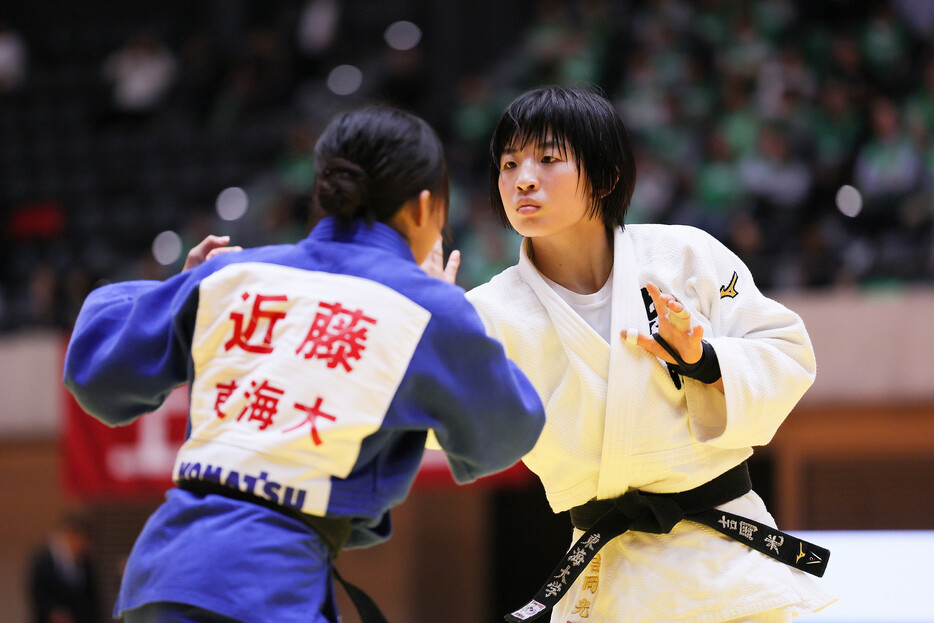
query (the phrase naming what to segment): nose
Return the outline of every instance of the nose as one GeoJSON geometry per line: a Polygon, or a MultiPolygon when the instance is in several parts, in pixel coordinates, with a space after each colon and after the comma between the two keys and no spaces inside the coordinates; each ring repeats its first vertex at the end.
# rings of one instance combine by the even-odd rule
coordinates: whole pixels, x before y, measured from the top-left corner
{"type": "Polygon", "coordinates": [[[525,192],[535,190],[538,186],[534,165],[524,161],[518,168],[516,179],[515,183],[517,190],[525,192]]]}

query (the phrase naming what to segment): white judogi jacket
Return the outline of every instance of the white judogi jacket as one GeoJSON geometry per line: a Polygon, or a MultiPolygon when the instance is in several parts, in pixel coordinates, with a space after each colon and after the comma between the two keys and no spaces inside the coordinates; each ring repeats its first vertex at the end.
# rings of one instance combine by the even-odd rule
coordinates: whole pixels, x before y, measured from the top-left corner
{"type": "MultiPolygon", "coordinates": [[[[616,337],[607,344],[544,280],[528,257],[524,240],[518,263],[467,294],[486,325],[533,382],[546,408],[547,422],[536,446],[523,460],[540,478],[553,511],[560,512],[594,499],[614,498],[633,488],[651,492],[679,492],[699,486],[749,458],[753,446],[766,444],[815,378],[816,364],[809,337],[799,316],[759,292],[743,262],[709,234],[693,227],[662,225],[628,225],[614,234],[611,337],[627,328],[646,334],[658,328],[655,310],[644,286],[649,280],[684,304],[718,355],[725,393],[690,378],[674,379],[663,361],[616,337]]],[[[723,621],[779,607],[806,614],[833,601],[805,575],[698,524],[683,520],[667,535],[630,532],[610,542],[555,608],[551,621],[685,621],[708,622],[723,621]]],[[[721,508],[774,526],[760,498],[753,491],[721,508]]]]}

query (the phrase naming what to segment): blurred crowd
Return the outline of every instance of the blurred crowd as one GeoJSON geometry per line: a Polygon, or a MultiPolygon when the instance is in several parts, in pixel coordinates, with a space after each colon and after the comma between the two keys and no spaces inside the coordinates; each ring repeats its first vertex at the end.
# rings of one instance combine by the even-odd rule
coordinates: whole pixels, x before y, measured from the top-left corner
{"type": "Polygon", "coordinates": [[[933,283],[934,269],[934,3],[927,0],[547,0],[510,3],[473,2],[481,10],[499,7],[497,16],[481,17],[457,36],[439,29],[459,23],[441,11],[470,12],[466,1],[443,10],[413,1],[298,0],[272,3],[230,2],[223,11],[196,13],[180,26],[152,19],[99,25],[96,40],[88,33],[64,41],[85,51],[72,55],[0,11],[0,260],[0,331],[35,326],[69,327],[85,294],[99,282],[132,278],[163,278],[179,270],[185,251],[207,233],[229,234],[242,246],[299,239],[306,232],[314,166],[312,149],[318,131],[336,110],[368,101],[388,101],[420,113],[441,132],[452,165],[451,245],[464,253],[459,283],[469,289],[515,261],[519,239],[499,226],[489,209],[487,138],[502,109],[518,92],[543,83],[596,84],[610,96],[628,125],[637,155],[638,179],[628,222],[680,223],[704,228],[728,245],[749,265],[760,287],[770,291],[933,283]],[[150,245],[162,231],[176,231],[180,250],[160,264],[150,245]],[[217,196],[230,186],[243,188],[249,204],[225,213],[217,196]],[[483,61],[443,57],[457,52],[483,61]]]}

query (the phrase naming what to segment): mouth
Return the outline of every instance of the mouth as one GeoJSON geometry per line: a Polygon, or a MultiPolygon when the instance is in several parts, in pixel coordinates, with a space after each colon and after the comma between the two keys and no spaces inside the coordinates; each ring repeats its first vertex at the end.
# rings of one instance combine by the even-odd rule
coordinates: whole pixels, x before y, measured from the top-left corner
{"type": "Polygon", "coordinates": [[[516,212],[519,214],[530,214],[540,209],[540,205],[536,203],[529,201],[520,201],[516,207],[516,212]]]}

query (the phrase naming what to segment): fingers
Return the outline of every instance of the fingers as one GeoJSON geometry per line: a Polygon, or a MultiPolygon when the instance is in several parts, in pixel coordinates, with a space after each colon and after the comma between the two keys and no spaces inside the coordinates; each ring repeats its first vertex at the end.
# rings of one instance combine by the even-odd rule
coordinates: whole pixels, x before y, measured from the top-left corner
{"type": "Polygon", "coordinates": [[[215,248],[224,246],[228,244],[231,238],[228,235],[220,236],[209,234],[192,250],[198,249],[206,253],[215,248]]]}
{"type": "Polygon", "coordinates": [[[212,249],[207,255],[205,259],[210,259],[215,256],[224,253],[242,251],[242,247],[238,246],[234,246],[232,247],[220,247],[212,249]]]}
{"type": "Polygon", "coordinates": [[[433,246],[426,259],[425,264],[430,263],[434,266],[431,267],[438,270],[442,267],[443,261],[443,241],[441,236],[439,236],[433,246]]]}
{"type": "Polygon", "coordinates": [[[460,264],[461,255],[459,251],[453,250],[450,255],[447,264],[444,263],[443,238],[439,236],[425,260],[420,267],[428,274],[451,284],[455,283],[456,277],[460,264]]]}
{"type": "MultiPolygon", "coordinates": [[[[700,325],[692,326],[690,311],[673,295],[664,293],[653,283],[649,282],[645,286],[651,297],[658,315],[658,333],[676,350],[683,360],[690,363],[699,359],[702,352],[703,329],[700,325]]],[[[651,334],[641,333],[634,329],[621,331],[621,340],[636,345],[648,353],[671,364],[677,363],[666,350],[659,345],[651,334]]]]}
{"type": "Polygon", "coordinates": [[[435,277],[444,279],[443,269],[444,271],[443,260],[443,245],[441,235],[436,240],[428,254],[419,266],[428,274],[435,277]]]}
{"type": "Polygon", "coordinates": [[[687,332],[691,331],[690,316],[689,312],[679,303],[675,303],[682,308],[676,312],[673,305],[669,305],[666,317],[670,325],[675,329],[682,332],[687,332]]]}
{"type": "MultiPolygon", "coordinates": [[[[656,342],[653,335],[642,333],[634,329],[621,331],[620,338],[625,343],[634,344],[650,354],[671,364],[678,364],[668,352],[656,342]]],[[[703,331],[702,327],[696,326],[690,335],[685,335],[679,340],[671,340],[668,344],[677,351],[682,360],[689,364],[698,361],[702,355],[702,345],[703,331]]]]}
{"type": "Polygon", "coordinates": [[[207,236],[190,251],[189,255],[193,255],[203,261],[207,258],[212,251],[218,248],[223,247],[228,244],[230,240],[229,236],[217,236],[212,234],[207,236]]]}
{"type": "Polygon", "coordinates": [[[653,282],[647,282],[646,288],[651,296],[660,317],[666,315],[671,307],[676,312],[683,310],[683,306],[672,294],[664,294],[653,282]]]}
{"type": "Polygon", "coordinates": [[[621,330],[621,337],[622,341],[638,346],[648,353],[669,363],[674,364],[676,363],[669,353],[662,348],[654,339],[651,335],[645,334],[633,329],[621,330]]]}
{"type": "Polygon", "coordinates": [[[647,282],[646,288],[652,299],[660,322],[668,317],[669,303],[671,299],[670,295],[663,295],[659,288],[653,282],[647,282]]]}
{"type": "Polygon", "coordinates": [[[230,241],[230,236],[218,236],[210,234],[190,250],[187,256],[183,269],[185,271],[198,266],[218,253],[222,252],[237,251],[242,250],[240,246],[232,247],[225,247],[230,241]]]}
{"type": "Polygon", "coordinates": [[[646,287],[654,303],[659,320],[659,330],[661,331],[663,321],[668,324],[671,328],[684,333],[690,333],[692,329],[690,312],[684,306],[674,295],[662,293],[658,287],[653,283],[649,282],[646,287]]]}
{"type": "Polygon", "coordinates": [[[449,283],[455,283],[457,274],[460,264],[461,256],[459,250],[452,250],[443,272],[445,281],[449,283]]]}

